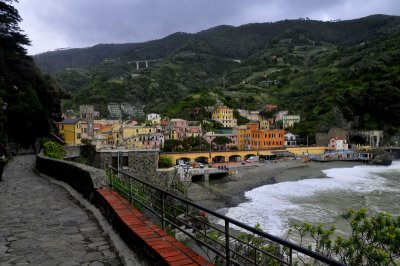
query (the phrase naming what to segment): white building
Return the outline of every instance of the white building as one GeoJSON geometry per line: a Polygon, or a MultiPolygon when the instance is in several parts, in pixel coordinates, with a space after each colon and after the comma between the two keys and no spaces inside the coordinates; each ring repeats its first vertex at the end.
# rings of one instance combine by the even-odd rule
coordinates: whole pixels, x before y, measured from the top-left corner
{"type": "Polygon", "coordinates": [[[293,134],[289,132],[284,135],[284,143],[285,147],[290,147],[297,146],[297,142],[296,135],[293,134]]]}
{"type": "Polygon", "coordinates": [[[120,107],[118,103],[109,103],[107,107],[110,114],[111,118],[115,119],[119,119],[122,118],[122,113],[120,107]]]}
{"type": "Polygon", "coordinates": [[[283,128],[291,128],[293,127],[295,123],[299,123],[300,121],[300,116],[298,115],[284,115],[282,121],[283,119],[283,128]]]}
{"type": "Polygon", "coordinates": [[[153,124],[160,124],[161,122],[161,116],[159,114],[151,113],[152,114],[148,114],[147,117],[147,121],[149,121],[153,124]]]}

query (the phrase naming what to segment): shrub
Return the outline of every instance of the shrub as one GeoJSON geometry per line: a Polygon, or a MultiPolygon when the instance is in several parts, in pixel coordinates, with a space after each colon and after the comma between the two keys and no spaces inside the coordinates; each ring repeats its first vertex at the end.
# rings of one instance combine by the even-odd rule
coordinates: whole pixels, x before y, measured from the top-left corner
{"type": "Polygon", "coordinates": [[[158,163],[158,167],[161,168],[168,168],[173,166],[173,162],[171,157],[163,155],[164,156],[160,156],[158,163]]]}
{"type": "Polygon", "coordinates": [[[44,151],[44,155],[49,157],[52,158],[63,160],[64,156],[66,155],[66,151],[63,146],[56,142],[52,141],[46,141],[43,145],[44,151]]]}
{"type": "Polygon", "coordinates": [[[303,241],[307,236],[312,241],[304,241],[308,247],[321,254],[341,261],[348,265],[399,265],[400,251],[400,217],[383,212],[368,216],[365,209],[361,209],[357,211],[351,209],[342,216],[349,224],[351,231],[347,237],[338,236],[334,237],[335,227],[325,229],[323,224],[313,225],[305,223],[301,225],[295,225],[295,231],[301,236],[301,244],[304,245],[303,241]]]}
{"type": "Polygon", "coordinates": [[[82,146],[80,146],[80,157],[78,162],[84,164],[92,164],[95,158],[96,154],[96,150],[95,146],[91,143],[91,141],[92,140],[84,139],[82,141],[82,146]]]}

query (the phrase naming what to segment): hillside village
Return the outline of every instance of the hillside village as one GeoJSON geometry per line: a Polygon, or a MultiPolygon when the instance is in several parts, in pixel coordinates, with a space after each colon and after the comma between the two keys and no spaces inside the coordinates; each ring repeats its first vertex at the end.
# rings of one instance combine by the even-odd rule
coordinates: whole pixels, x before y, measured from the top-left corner
{"type": "MultiPolygon", "coordinates": [[[[286,111],[279,111],[276,105],[267,104],[264,111],[274,114],[267,119],[260,115],[259,111],[238,110],[241,116],[246,118],[249,122],[243,125],[238,125],[232,109],[220,103],[207,108],[210,119],[201,121],[189,121],[178,118],[163,118],[158,114],[152,113],[146,115],[146,121],[142,123],[132,119],[123,121],[122,119],[98,119],[100,113],[95,110],[93,105],[81,105],[78,115],[67,114],[62,121],[56,123],[58,130],[58,137],[64,141],[67,146],[78,146],[82,144],[84,139],[90,140],[97,150],[108,149],[122,149],[141,150],[146,149],[172,151],[181,151],[180,142],[191,140],[201,142],[191,146],[188,150],[243,150],[272,149],[282,147],[297,146],[296,136],[290,132],[290,128],[301,120],[299,115],[291,115],[286,111]]],[[[125,105],[113,104],[109,106],[110,117],[121,117],[120,113],[127,110],[125,105]]]]}

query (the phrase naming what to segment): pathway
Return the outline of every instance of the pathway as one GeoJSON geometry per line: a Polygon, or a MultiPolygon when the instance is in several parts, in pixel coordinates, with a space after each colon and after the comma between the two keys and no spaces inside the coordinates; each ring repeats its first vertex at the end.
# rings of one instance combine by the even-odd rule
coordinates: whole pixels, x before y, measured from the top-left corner
{"type": "Polygon", "coordinates": [[[50,182],[44,178],[39,176],[33,172],[35,160],[35,155],[26,155],[24,156],[17,156],[6,166],[3,176],[3,180],[0,184],[0,265],[60,265],[64,266],[81,265],[99,266],[104,265],[121,265],[122,261],[118,256],[116,251],[92,214],[84,209],[64,188],[50,182]]]}

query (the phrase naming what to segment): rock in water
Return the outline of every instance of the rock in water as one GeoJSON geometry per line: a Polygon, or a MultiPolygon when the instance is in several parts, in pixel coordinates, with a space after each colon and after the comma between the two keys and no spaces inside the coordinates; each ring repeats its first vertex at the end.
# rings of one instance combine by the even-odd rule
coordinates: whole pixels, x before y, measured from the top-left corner
{"type": "Polygon", "coordinates": [[[373,157],[371,164],[372,163],[374,165],[382,165],[386,166],[391,165],[392,161],[392,159],[389,153],[385,152],[386,153],[379,154],[373,157]]]}

